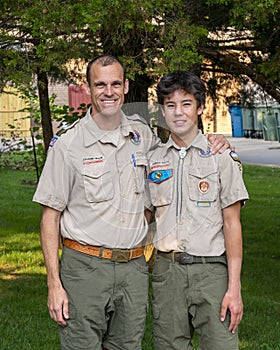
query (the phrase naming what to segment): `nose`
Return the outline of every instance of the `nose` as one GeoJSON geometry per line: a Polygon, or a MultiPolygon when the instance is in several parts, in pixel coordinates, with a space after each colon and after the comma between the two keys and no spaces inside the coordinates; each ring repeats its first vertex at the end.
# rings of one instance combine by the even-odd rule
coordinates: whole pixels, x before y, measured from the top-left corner
{"type": "Polygon", "coordinates": [[[175,108],[175,116],[181,116],[182,114],[182,109],[181,105],[176,105],[175,108]]]}
{"type": "Polygon", "coordinates": [[[112,96],[113,92],[113,90],[111,84],[107,84],[104,90],[104,94],[107,96],[112,96]]]}

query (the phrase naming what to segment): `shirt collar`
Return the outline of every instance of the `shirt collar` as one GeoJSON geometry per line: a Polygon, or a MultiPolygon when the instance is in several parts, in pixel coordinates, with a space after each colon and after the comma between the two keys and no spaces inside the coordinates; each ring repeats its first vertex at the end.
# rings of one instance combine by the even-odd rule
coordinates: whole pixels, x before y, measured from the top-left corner
{"type": "MultiPolygon", "coordinates": [[[[209,146],[208,145],[208,140],[206,136],[202,134],[203,133],[199,130],[197,135],[191,144],[186,148],[188,149],[193,147],[194,148],[200,149],[206,152],[209,146]]],[[[176,144],[170,134],[168,141],[164,144],[161,145],[166,147],[166,154],[168,151],[168,149],[173,148],[180,150],[181,147],[176,144]]]]}
{"type": "MultiPolygon", "coordinates": [[[[84,141],[84,146],[86,147],[90,146],[99,141],[101,141],[104,143],[111,143],[111,139],[107,136],[110,131],[106,130],[103,130],[98,127],[91,115],[91,108],[89,108],[86,114],[85,119],[85,127],[83,131],[84,141]]],[[[124,113],[121,110],[121,133],[123,136],[127,136],[133,131],[129,121],[124,113]]]]}

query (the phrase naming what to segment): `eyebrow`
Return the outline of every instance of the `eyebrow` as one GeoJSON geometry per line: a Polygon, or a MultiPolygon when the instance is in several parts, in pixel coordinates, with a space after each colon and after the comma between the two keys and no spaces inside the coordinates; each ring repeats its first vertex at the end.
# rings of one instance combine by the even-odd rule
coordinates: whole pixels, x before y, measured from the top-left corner
{"type": "MultiPolygon", "coordinates": [[[[194,100],[192,99],[185,99],[181,101],[182,103],[187,102],[191,102],[194,100]]],[[[172,100],[169,100],[165,101],[165,103],[174,103],[176,102],[172,100]]]]}
{"type": "Polygon", "coordinates": [[[96,85],[106,85],[111,84],[109,85],[120,84],[124,83],[120,80],[116,80],[111,83],[107,83],[104,81],[97,81],[93,82],[95,86],[96,85]]]}

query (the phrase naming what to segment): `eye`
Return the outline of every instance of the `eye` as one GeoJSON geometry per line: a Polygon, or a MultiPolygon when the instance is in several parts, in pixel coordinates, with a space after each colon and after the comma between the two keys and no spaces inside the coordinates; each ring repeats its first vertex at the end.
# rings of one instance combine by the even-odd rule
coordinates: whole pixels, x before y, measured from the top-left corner
{"type": "Polygon", "coordinates": [[[112,83],[112,87],[116,88],[120,88],[122,86],[122,82],[118,81],[112,83]]]}
{"type": "Polygon", "coordinates": [[[173,109],[174,108],[174,104],[168,103],[165,105],[165,108],[169,109],[173,109]]]}
{"type": "Polygon", "coordinates": [[[94,86],[97,88],[102,89],[106,87],[106,84],[103,82],[98,82],[94,83],[94,86]]]}

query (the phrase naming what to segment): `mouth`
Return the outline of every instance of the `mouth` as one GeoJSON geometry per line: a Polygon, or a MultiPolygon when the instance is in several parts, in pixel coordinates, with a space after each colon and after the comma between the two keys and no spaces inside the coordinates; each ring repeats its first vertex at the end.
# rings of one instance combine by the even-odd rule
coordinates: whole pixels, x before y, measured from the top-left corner
{"type": "Polygon", "coordinates": [[[101,101],[102,105],[106,108],[107,107],[113,107],[117,105],[118,104],[118,100],[120,99],[105,99],[107,100],[103,99],[105,100],[102,99],[101,101]]]}
{"type": "Polygon", "coordinates": [[[180,127],[185,125],[187,121],[185,120],[177,120],[175,121],[174,122],[175,126],[180,127]]]}

